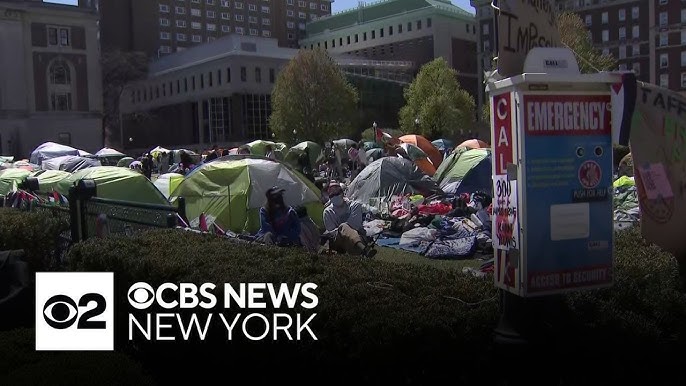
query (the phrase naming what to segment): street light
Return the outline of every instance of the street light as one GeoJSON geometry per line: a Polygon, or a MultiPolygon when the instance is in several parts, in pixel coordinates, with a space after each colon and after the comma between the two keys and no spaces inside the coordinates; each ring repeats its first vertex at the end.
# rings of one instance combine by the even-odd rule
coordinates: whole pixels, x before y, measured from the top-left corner
{"type": "Polygon", "coordinates": [[[271,136],[273,138],[275,138],[275,133],[272,133],[271,136]]]}
{"type": "Polygon", "coordinates": [[[373,128],[376,129],[377,128],[377,124],[374,120],[373,124],[373,128]]]}
{"type": "Polygon", "coordinates": [[[415,128],[417,131],[419,124],[419,118],[416,118],[414,122],[415,124],[415,128]]]}

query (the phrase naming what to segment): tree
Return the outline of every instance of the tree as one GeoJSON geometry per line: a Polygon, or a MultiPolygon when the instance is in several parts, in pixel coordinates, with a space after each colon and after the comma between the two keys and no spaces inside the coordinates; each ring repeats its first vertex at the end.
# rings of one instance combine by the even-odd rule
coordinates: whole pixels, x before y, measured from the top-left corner
{"type": "Polygon", "coordinates": [[[452,138],[458,136],[461,130],[470,129],[473,125],[475,114],[475,103],[473,98],[468,92],[461,88],[457,78],[457,72],[448,66],[447,62],[442,58],[438,58],[422,66],[415,80],[405,89],[404,95],[406,104],[399,112],[399,121],[401,130],[407,133],[412,132],[432,139],[441,138],[452,138]]]}
{"type": "Polygon", "coordinates": [[[558,15],[558,27],[561,37],[561,42],[575,53],[580,69],[582,73],[594,73],[602,71],[610,71],[616,69],[617,63],[615,59],[610,55],[604,55],[598,49],[594,47],[586,26],[582,19],[576,13],[565,12],[558,15]]]}
{"type": "Polygon", "coordinates": [[[320,143],[331,140],[351,136],[355,127],[351,117],[355,116],[358,98],[357,90],[348,82],[340,69],[326,51],[317,49],[315,50],[301,50],[286,66],[279,74],[271,96],[272,112],[269,122],[271,131],[284,142],[292,142],[296,137],[301,140],[308,140],[320,143]],[[295,129],[297,134],[292,134],[295,129]]]}
{"type": "Polygon", "coordinates": [[[121,98],[123,90],[128,83],[142,79],[147,75],[148,65],[148,58],[146,54],[141,52],[123,52],[118,50],[103,52],[101,61],[103,76],[103,106],[104,112],[103,116],[104,134],[106,146],[113,142],[118,142],[123,148],[124,138],[120,138],[120,119],[119,102],[121,98]]]}

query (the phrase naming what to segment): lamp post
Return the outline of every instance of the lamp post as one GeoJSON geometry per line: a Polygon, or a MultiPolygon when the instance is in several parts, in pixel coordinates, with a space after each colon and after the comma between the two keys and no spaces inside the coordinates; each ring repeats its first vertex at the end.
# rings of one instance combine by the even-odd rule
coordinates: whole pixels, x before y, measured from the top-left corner
{"type": "Polygon", "coordinates": [[[292,133],[293,133],[294,137],[294,144],[297,144],[297,132],[295,128],[292,133]]]}
{"type": "Polygon", "coordinates": [[[418,117],[417,117],[414,122],[415,124],[415,132],[417,132],[418,131],[419,123],[420,122],[418,117]]]}

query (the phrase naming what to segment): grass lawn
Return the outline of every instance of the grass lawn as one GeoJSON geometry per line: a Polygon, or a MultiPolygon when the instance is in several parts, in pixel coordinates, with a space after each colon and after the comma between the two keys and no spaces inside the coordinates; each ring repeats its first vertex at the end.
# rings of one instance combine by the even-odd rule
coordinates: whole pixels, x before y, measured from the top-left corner
{"type": "Polygon", "coordinates": [[[387,247],[377,246],[376,248],[378,252],[374,258],[376,260],[401,264],[421,265],[428,266],[439,269],[447,270],[454,269],[460,271],[465,267],[478,268],[482,263],[482,261],[474,258],[470,259],[454,260],[446,260],[430,259],[416,253],[411,252],[387,247]]]}

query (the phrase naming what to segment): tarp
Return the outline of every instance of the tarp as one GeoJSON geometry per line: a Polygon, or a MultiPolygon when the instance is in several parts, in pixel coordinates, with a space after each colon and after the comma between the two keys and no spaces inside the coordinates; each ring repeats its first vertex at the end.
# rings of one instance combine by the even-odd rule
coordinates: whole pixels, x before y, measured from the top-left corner
{"type": "Polygon", "coordinates": [[[420,170],[412,161],[397,157],[384,157],[371,163],[358,174],[347,189],[347,194],[350,199],[359,201],[364,204],[370,204],[371,199],[388,199],[394,195],[410,193],[427,196],[436,193],[440,193],[440,189],[435,181],[420,170]]]}
{"type": "Polygon", "coordinates": [[[157,187],[164,196],[168,198],[180,184],[184,180],[184,175],[177,173],[167,173],[159,176],[154,182],[155,187],[157,187]]]}
{"type": "Polygon", "coordinates": [[[453,141],[446,139],[439,139],[431,142],[438,150],[443,151],[454,148],[453,147],[453,141]]]}
{"type": "Polygon", "coordinates": [[[173,193],[170,202],[175,203],[178,197],[184,197],[186,204],[186,215],[192,227],[198,227],[200,216],[204,212],[208,226],[215,222],[223,229],[228,229],[235,232],[245,232],[254,233],[259,230],[259,209],[266,203],[266,191],[274,185],[285,189],[284,198],[285,204],[291,206],[305,206],[309,216],[319,228],[323,228],[323,205],[321,201],[321,193],[314,184],[281,162],[253,156],[228,156],[203,165],[189,173],[173,193]]]}
{"type": "Polygon", "coordinates": [[[64,179],[69,177],[71,173],[63,171],[57,170],[39,170],[41,171],[34,172],[30,174],[30,177],[33,177],[37,179],[39,183],[39,187],[38,192],[43,193],[48,193],[54,190],[57,184],[64,179]]]}
{"type": "Polygon", "coordinates": [[[0,196],[4,196],[11,192],[16,191],[21,183],[30,175],[30,172],[27,170],[16,168],[7,169],[0,171],[0,196]]]}
{"type": "Polygon", "coordinates": [[[101,162],[96,159],[69,155],[67,156],[56,157],[43,161],[41,168],[44,170],[63,170],[71,173],[91,167],[101,166],[101,162]]]}
{"type": "Polygon", "coordinates": [[[60,181],[56,185],[56,190],[64,196],[68,196],[69,188],[81,179],[91,179],[95,181],[96,185],[96,193],[97,197],[109,199],[141,203],[164,205],[169,205],[168,201],[160,191],[142,174],[131,169],[113,166],[100,166],[81,170],[60,181]]]}
{"type": "Polygon", "coordinates": [[[114,149],[105,147],[94,154],[97,156],[100,157],[125,157],[126,155],[114,149]]]}
{"type": "Polygon", "coordinates": [[[492,172],[491,153],[490,149],[477,149],[459,148],[449,156],[438,169],[434,177],[444,192],[453,194],[468,193],[473,193],[477,191],[484,191],[492,196],[492,172]]]}
{"type": "Polygon", "coordinates": [[[69,155],[78,156],[80,155],[78,150],[69,146],[59,144],[51,142],[46,142],[39,146],[31,153],[30,160],[31,164],[41,165],[44,160],[54,158],[61,156],[69,155]]]}
{"type": "Polygon", "coordinates": [[[430,142],[425,138],[421,136],[417,135],[405,135],[398,138],[401,142],[415,145],[424,151],[428,156],[431,161],[435,167],[439,166],[443,160],[443,157],[439,150],[430,142]]]}
{"type": "Polygon", "coordinates": [[[306,141],[298,144],[289,149],[285,157],[285,161],[290,165],[297,168],[299,167],[298,163],[298,159],[307,149],[310,162],[310,165],[313,169],[318,164],[324,161],[324,156],[321,145],[311,141],[306,141]]]}

